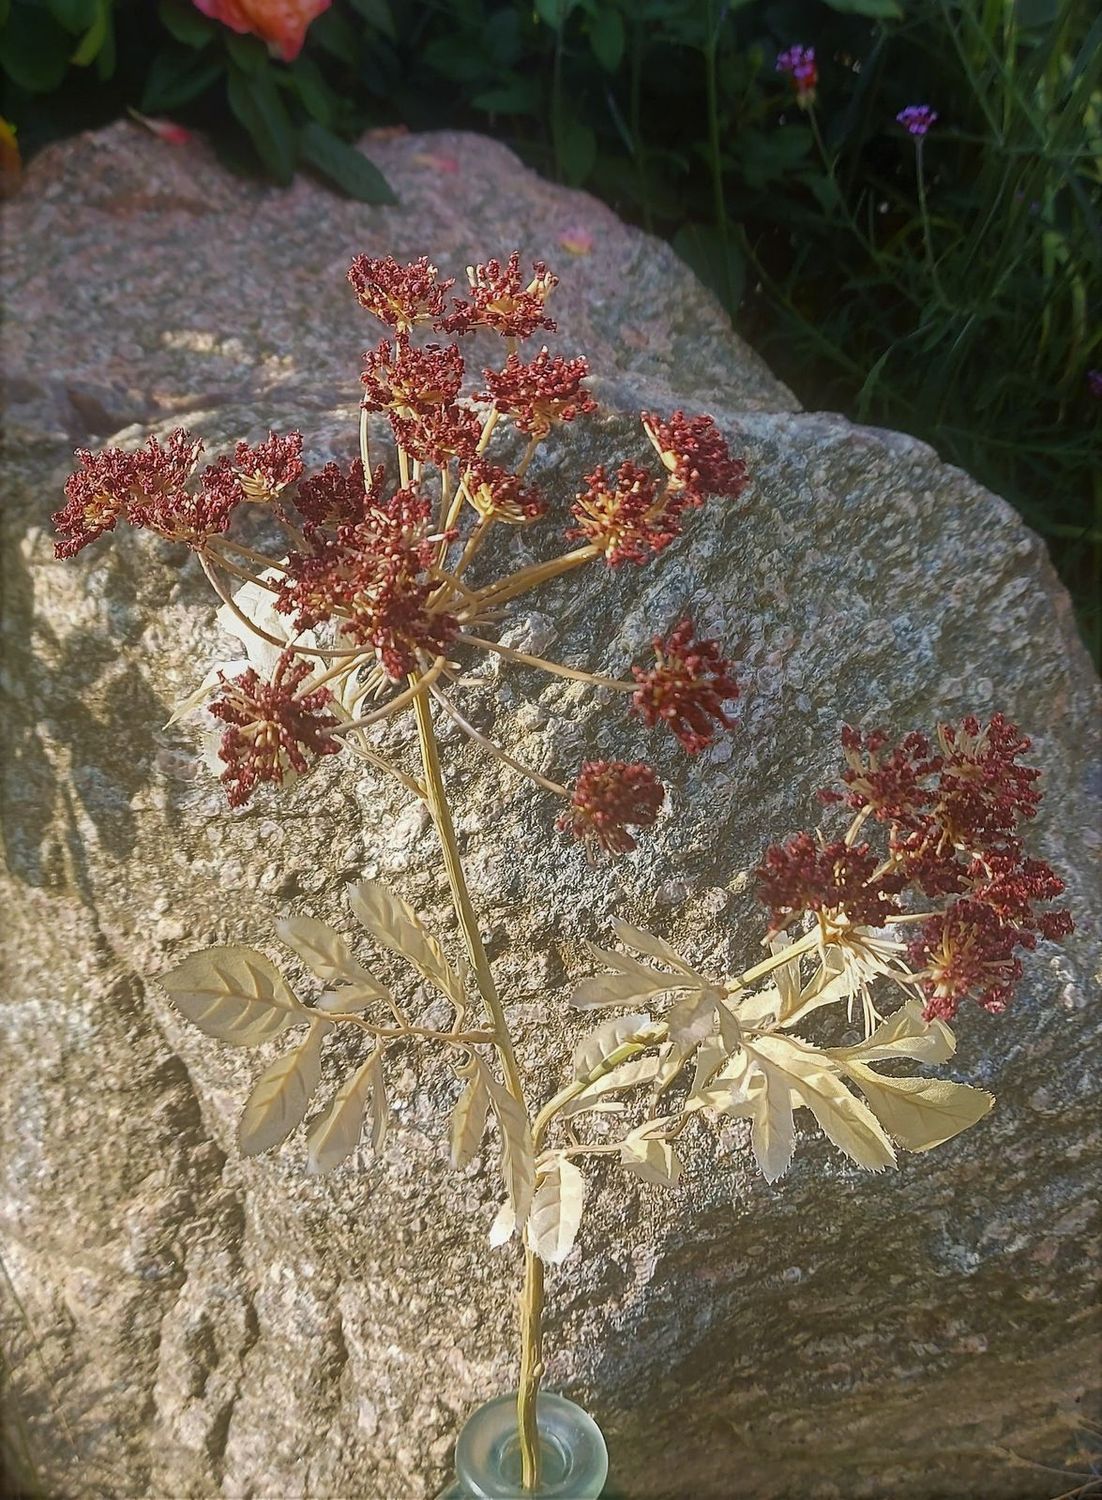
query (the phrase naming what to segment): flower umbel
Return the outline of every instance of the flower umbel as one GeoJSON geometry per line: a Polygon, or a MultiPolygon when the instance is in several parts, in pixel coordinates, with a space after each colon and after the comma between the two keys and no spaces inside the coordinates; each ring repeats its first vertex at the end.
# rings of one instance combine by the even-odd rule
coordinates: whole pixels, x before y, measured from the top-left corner
{"type": "Polygon", "coordinates": [[[342,746],[326,733],[340,722],[324,710],[332,697],[325,687],[299,692],[310,671],[309,665],[287,652],[280,656],[271,680],[266,683],[251,666],[239,677],[228,679],[220,673],[221,693],[209,704],[209,712],[228,725],[221,738],[218,754],[228,767],[221,775],[231,807],[244,806],[259,782],[283,783],[289,772],[303,773],[309,768],[308,756],[324,756],[337,753],[342,746]]]}
{"type": "Polygon", "coordinates": [[[633,697],[633,708],[650,728],[664,722],[691,755],[699,752],[713,743],[717,725],[732,729],[736,723],[725,714],[723,703],[736,700],[740,693],[730,668],[715,640],[695,641],[692,622],[688,617],[680,622],[667,639],[656,637],[653,643],[657,663],[652,669],[631,668],[639,686],[633,697]]]}
{"type": "Polygon", "coordinates": [[[628,853],[637,846],[629,831],[629,827],[649,827],[655,822],[666,795],[652,768],[644,763],[628,763],[621,761],[597,761],[584,764],[572,792],[569,810],[561,815],[557,826],[579,840],[610,854],[628,853]]]}
{"type": "Polygon", "coordinates": [[[814,104],[818,78],[815,48],[796,44],[777,55],[776,71],[788,75],[792,83],[798,105],[802,108],[807,108],[814,104]]]}

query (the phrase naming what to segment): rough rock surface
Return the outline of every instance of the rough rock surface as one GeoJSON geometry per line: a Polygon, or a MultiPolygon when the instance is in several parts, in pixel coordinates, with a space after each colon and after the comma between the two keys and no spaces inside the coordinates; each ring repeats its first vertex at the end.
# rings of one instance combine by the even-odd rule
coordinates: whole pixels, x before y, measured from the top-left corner
{"type": "MultiPolygon", "coordinates": [[[[568,272],[556,303],[561,345],[589,352],[608,413],[576,434],[566,466],[543,471],[552,490],[595,461],[639,447],[628,411],[642,404],[710,409],[752,468],[755,502],[744,520],[710,508],[657,568],[592,573],[581,587],[548,587],[512,628],[567,661],[618,673],[646,639],[685,609],[738,649],[747,686],[738,733],[696,762],[667,758],[673,808],[635,859],[591,870],[551,829],[552,809],[479,754],[448,740],[450,773],[472,885],[535,1092],[551,1088],[574,1022],[563,1003],[592,938],[617,911],[705,954],[751,955],[761,928],[745,881],[765,842],[808,823],[843,720],[902,729],[999,707],[1033,731],[1049,794],[1035,842],[1066,876],[1081,932],[1035,958],[1012,1015],[960,1017],[960,1074],[994,1088],[999,1108],[970,1137],[876,1177],[859,1174],[821,1141],[804,1140],[791,1175],[771,1191],[754,1175],[738,1129],[722,1152],[702,1133],[685,1186],[665,1195],[602,1172],[577,1254],[552,1281],[549,1382],[591,1407],[611,1440],[616,1492],[636,1500],[751,1497],[1044,1497],[1062,1483],[1013,1456],[1064,1465],[1096,1378],[1094,1187],[1102,1154],[1096,1097],[1098,788],[1088,786],[1097,686],[1043,548],[1003,503],[912,439],[801,413],[668,252],[584,196],[542,184],[493,143],[442,135],[372,144],[403,205],[367,211],[305,182],[278,194],[229,180],[200,149],[177,155],[123,125],[44,153],[8,214],[6,364],[13,400],[3,520],[5,913],[2,1258],[27,1320],[5,1296],[3,1329],[13,1400],[47,1494],[185,1500],[420,1500],[443,1483],[456,1427],[475,1404],[511,1384],[513,1261],[485,1244],[499,1189],[491,1150],[462,1177],[448,1170],[442,1117],[455,1083],[411,1052],[394,1086],[397,1127],[384,1156],[321,1181],[305,1176],[300,1145],[250,1163],[237,1157],[232,1128],[257,1061],[208,1041],[183,1024],[151,977],[204,943],[247,940],[271,949],[270,919],[288,901],[348,929],[343,882],[382,876],[446,929],[447,902],[429,825],[391,783],[329,763],[290,796],[233,814],[201,770],[187,729],[158,727],[216,654],[212,602],[193,559],[151,538],[118,535],[64,566],[52,562],[48,520],[78,440],[185,420],[214,450],[275,425],[303,427],[315,460],[351,450],[357,356],[371,337],[341,281],[351,251],[429,252],[450,270],[518,239],[568,272]],[[593,230],[595,253],[568,265],[556,238],[578,223],[593,230]]],[[[469,690],[474,721],[551,774],[569,774],[583,753],[632,754],[643,742],[613,707],[511,670],[469,690]]],[[[406,731],[392,731],[389,747],[413,765],[406,731]]]]}

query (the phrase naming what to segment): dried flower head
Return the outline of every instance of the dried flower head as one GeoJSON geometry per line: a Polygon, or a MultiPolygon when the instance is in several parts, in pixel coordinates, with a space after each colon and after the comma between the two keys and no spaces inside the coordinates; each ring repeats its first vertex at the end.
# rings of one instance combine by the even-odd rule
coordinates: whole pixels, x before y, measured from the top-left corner
{"type": "Polygon", "coordinates": [[[818,79],[815,48],[796,44],[777,55],[776,71],[790,77],[795,92],[798,105],[802,108],[807,108],[814,104],[818,79]]]}
{"type": "Polygon", "coordinates": [[[648,827],[654,824],[664,800],[665,791],[651,767],[643,763],[628,763],[620,761],[597,761],[584,764],[573,789],[569,809],[558,819],[557,826],[577,839],[610,855],[628,853],[636,847],[634,839],[628,831],[629,827],[648,827]]]}
{"type": "Polygon", "coordinates": [[[610,567],[629,560],[640,565],[660,552],[680,534],[680,506],[671,499],[667,489],[660,490],[655,475],[631,461],[619,464],[614,480],[610,478],[604,466],[600,465],[585,478],[586,489],[579,494],[571,510],[578,524],[566,532],[567,538],[580,538],[600,549],[610,567]]]}
{"type": "Polygon", "coordinates": [[[688,419],[679,409],[667,421],[650,412],[641,414],[644,430],[670,476],[671,491],[680,496],[682,506],[700,506],[709,495],[738,499],[749,484],[746,466],[742,460],[732,458],[727,444],[710,416],[700,415],[688,419]]]}
{"type": "Polygon", "coordinates": [[[440,282],[438,270],[425,256],[410,264],[401,265],[393,257],[375,258],[359,255],[351,263],[347,276],[361,305],[382,322],[399,332],[408,334],[416,325],[436,323],[444,314],[444,293],[454,285],[454,277],[440,282]]]}
{"type": "Polygon", "coordinates": [[[550,433],[552,426],[595,411],[596,403],[580,383],[588,374],[588,363],[584,357],[569,359],[551,355],[545,345],[532,361],[523,364],[517,354],[510,354],[502,371],[484,370],[487,389],[479,398],[492,401],[497,410],[511,417],[520,431],[542,440],[550,433]]]}
{"type": "Polygon", "coordinates": [[[453,457],[468,463],[475,458],[482,433],[482,424],[475,412],[457,403],[427,409],[404,419],[393,411],[387,413],[396,444],[417,462],[444,467],[453,457]]]}
{"type": "Polygon", "coordinates": [[[697,753],[713,743],[717,724],[732,729],[736,723],[725,714],[723,704],[738,698],[739,689],[731,674],[731,667],[714,640],[695,641],[692,620],[684,618],[666,639],[657,636],[653,643],[657,665],[647,670],[633,666],[633,674],[639,686],[633,697],[633,710],[641,715],[649,728],[661,723],[667,725],[691,755],[697,753]]]}
{"type": "Polygon", "coordinates": [[[806,912],[818,913],[830,930],[849,926],[878,927],[902,912],[896,898],[907,882],[903,875],[883,869],[883,862],[867,843],[850,845],[841,840],[823,844],[804,831],[784,844],[767,847],[757,874],[759,897],[770,910],[770,929],[777,933],[806,912]]]}
{"type": "Polygon", "coordinates": [[[286,488],[297,483],[303,472],[301,456],[303,438],[300,432],[294,430],[282,437],[270,429],[268,439],[254,447],[243,440],[237,443],[233,459],[224,456],[206,471],[203,478],[204,487],[209,494],[220,494],[236,504],[240,500],[256,503],[268,503],[278,498],[286,488]]]}
{"type": "Polygon", "coordinates": [[[367,510],[381,504],[386,475],[385,467],[378,465],[373,474],[370,490],[366,484],[362,460],[358,458],[350,462],[346,471],[334,462],[327,463],[319,472],[304,479],[299,483],[295,499],[296,508],[303,519],[305,532],[309,538],[321,527],[335,527],[364,521],[367,510]]]}
{"type": "Polygon", "coordinates": [[[920,139],[924,137],[938,118],[937,112],[927,105],[912,105],[906,107],[897,114],[896,119],[908,132],[911,136],[920,139]]]}
{"type": "Polygon", "coordinates": [[[295,615],[295,629],[306,629],[335,618],[346,641],[373,648],[386,677],[396,681],[418,669],[423,653],[433,658],[445,651],[457,628],[453,613],[428,608],[435,586],[430,573],[441,536],[431,532],[431,502],[408,487],[370,509],[361,523],[339,527],[334,540],[318,540],[312,552],[291,555],[275,602],[278,611],[295,615]]]}
{"type": "Polygon", "coordinates": [[[215,492],[192,497],[185,488],[202,449],[202,442],[183,429],[175,429],[164,446],[151,436],[145,448],[132,452],[112,447],[96,455],[85,449],[75,452],[79,467],[65,484],[66,505],[51,518],[61,537],[54,546],[57,558],[70,558],[122,519],[137,527],[148,527],[170,537],[194,543],[206,536],[225,530],[235,501],[215,492]]]}
{"type": "Polygon", "coordinates": [[[429,344],[423,347],[411,346],[407,336],[399,334],[393,346],[386,339],[363,357],[368,368],[360,376],[366,391],[362,405],[369,411],[388,410],[401,419],[408,421],[441,407],[453,404],[462,384],[464,365],[458,346],[429,344]]]}
{"type": "Polygon", "coordinates": [[[1019,764],[1018,757],[1028,751],[1032,741],[1001,713],[996,713],[985,727],[975,716],[967,716],[960,725],[942,724],[936,731],[942,754],[933,815],[951,843],[970,850],[998,847],[1003,836],[1014,831],[1020,821],[1033,818],[1040,802],[1039,769],[1019,764]]]}
{"type": "Polygon", "coordinates": [[[287,651],[280,656],[270,681],[265,682],[251,666],[237,678],[228,679],[220,673],[221,691],[209,706],[210,712],[228,726],[221,737],[218,754],[228,767],[221,775],[231,807],[244,806],[260,782],[283,783],[289,772],[304,773],[309,765],[308,756],[323,756],[339,752],[341,744],[326,732],[338,726],[338,720],[324,711],[332,696],[325,687],[299,691],[310,672],[310,666],[287,651]]]}
{"type": "Polygon", "coordinates": [[[989,905],[963,898],[924,923],[908,946],[908,956],[918,975],[926,1000],[924,1016],[951,1022],[963,1000],[969,998],[996,1015],[1005,1011],[1023,966],[1015,954],[1016,946],[1033,947],[1036,939],[1003,922],[989,905]]]}
{"type": "Polygon", "coordinates": [[[519,251],[513,251],[504,267],[497,259],[467,269],[470,294],[469,300],[453,300],[453,311],[440,321],[438,326],[449,333],[464,334],[480,327],[491,329],[507,339],[526,339],[538,329],[554,332],[557,324],[543,312],[547,297],[559,282],[542,261],[534,263],[531,276],[526,282],[521,273],[519,251]]]}
{"type": "Polygon", "coordinates": [[[843,803],[856,811],[872,813],[878,820],[914,827],[916,819],[934,800],[927,783],[930,774],[940,768],[940,760],[932,755],[929,740],[919,732],[909,733],[899,744],[888,749],[889,737],[885,731],[877,730],[864,734],[849,725],[842,729],[842,743],[846,765],[840,776],[848,790],[844,793],[829,789],[820,790],[819,797],[825,803],[843,803]]]}
{"type": "Polygon", "coordinates": [[[474,462],[464,475],[465,492],[475,510],[484,518],[493,518],[514,525],[524,524],[544,516],[547,508],[545,499],[533,488],[525,485],[523,480],[512,471],[480,459],[474,462]]]}

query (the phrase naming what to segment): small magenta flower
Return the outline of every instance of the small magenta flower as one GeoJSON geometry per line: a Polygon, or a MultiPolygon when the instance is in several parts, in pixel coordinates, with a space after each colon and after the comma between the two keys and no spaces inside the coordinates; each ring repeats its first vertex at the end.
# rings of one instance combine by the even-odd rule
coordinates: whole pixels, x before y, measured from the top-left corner
{"type": "Polygon", "coordinates": [[[906,107],[897,114],[896,119],[912,136],[920,139],[924,137],[939,117],[937,112],[927,105],[912,105],[906,107]]]}
{"type": "Polygon", "coordinates": [[[788,75],[791,79],[799,107],[808,109],[815,101],[818,73],[814,48],[796,44],[787,49],[778,56],[776,63],[776,71],[788,75]]]}

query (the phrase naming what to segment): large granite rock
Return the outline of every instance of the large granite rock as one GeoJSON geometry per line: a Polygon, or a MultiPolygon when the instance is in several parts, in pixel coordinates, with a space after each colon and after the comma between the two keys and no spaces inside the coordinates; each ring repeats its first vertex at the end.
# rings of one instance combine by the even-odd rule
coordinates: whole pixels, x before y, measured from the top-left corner
{"type": "MultiPolygon", "coordinates": [[[[792,1174],[771,1190],[750,1169],[744,1136],[699,1136],[685,1186],[665,1195],[602,1172],[578,1253],[551,1282],[549,1383],[590,1405],[609,1433],[617,1491],[635,1500],[752,1497],[1044,1497],[1061,1484],[1022,1458],[1062,1466],[1075,1450],[1079,1403],[1098,1383],[1091,1309],[1099,1242],[1090,1235],[1102,1131],[1095,1097],[1098,807],[1088,783],[1097,686],[1043,547],[1004,504],[912,439],[801,413],[668,251],[585,197],[541,183],[492,142],[443,135],[371,144],[403,204],[368,211],[304,181],[279,194],[230,180],[199,147],[179,155],[123,125],[44,153],[7,217],[5,362],[13,394],[4,511],[4,810],[6,842],[2,1257],[26,1317],[5,1299],[3,1333],[20,1418],[45,1492],[71,1498],[417,1500],[440,1487],[464,1415],[512,1381],[514,1258],[485,1244],[499,1189],[491,1150],[461,1176],[448,1170],[442,1119],[455,1082],[411,1051],[395,1086],[396,1127],[383,1162],[308,1179],[300,1147],[246,1163],[232,1132],[256,1059],[209,1043],[181,1022],[152,977],[211,941],[271,943],[271,917],[288,902],[347,928],[343,882],[381,875],[450,932],[432,828],[388,781],[328,764],[290,796],[233,814],[200,767],[187,730],[159,728],[214,655],[213,604],[193,558],[146,536],[120,535],[64,566],[52,562],[49,523],[73,444],[183,420],[214,449],[274,425],[302,427],[314,460],[352,450],[357,354],[372,337],[341,280],[351,252],[431,253],[448,270],[520,240],[567,272],[555,305],[562,347],[589,352],[606,415],[572,432],[569,459],[543,476],[562,501],[575,472],[639,444],[629,411],[641,404],[709,409],[751,466],[755,503],[743,520],[712,507],[656,568],[595,574],[532,599],[514,629],[566,660],[617,673],[647,637],[689,606],[708,630],[737,645],[746,690],[739,731],[697,762],[668,758],[673,808],[633,861],[594,871],[552,831],[553,810],[477,752],[446,742],[470,878],[534,1093],[550,1090],[575,1022],[564,1001],[611,912],[646,923],[700,954],[751,955],[761,929],[745,880],[764,844],[815,817],[810,795],[832,766],[841,720],[909,727],[1000,707],[1032,731],[1048,785],[1038,847],[1066,875],[1080,933],[1034,958],[1012,1015],[960,1017],[960,1071],[998,1092],[999,1109],[969,1137],[878,1177],[860,1175],[820,1141],[803,1141],[792,1174]],[[571,264],[556,240],[579,224],[593,232],[594,253],[571,264]]],[[[643,743],[619,713],[560,683],[509,670],[469,690],[474,721],[553,774],[569,774],[583,753],[631,754],[643,743]]],[[[407,731],[393,730],[388,747],[412,767],[407,731]]]]}

